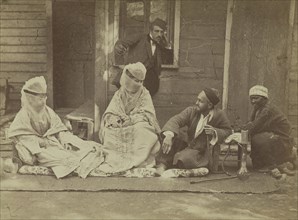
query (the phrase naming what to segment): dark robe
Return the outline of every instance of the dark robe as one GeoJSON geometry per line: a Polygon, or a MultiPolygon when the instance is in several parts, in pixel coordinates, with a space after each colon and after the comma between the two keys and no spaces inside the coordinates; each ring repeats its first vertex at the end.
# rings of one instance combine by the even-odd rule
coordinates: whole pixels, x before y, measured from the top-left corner
{"type": "MultiPolygon", "coordinates": [[[[201,112],[198,111],[196,106],[192,106],[187,108],[180,113],[172,117],[165,125],[162,130],[163,132],[167,131],[171,131],[175,134],[173,146],[168,154],[163,154],[161,150],[157,158],[157,163],[162,163],[168,167],[175,165],[177,165],[179,161],[183,164],[184,168],[191,169],[193,168],[204,167],[208,165],[207,144],[207,140],[210,141],[212,137],[208,138],[204,131],[199,135],[195,139],[195,133],[198,122],[201,116],[201,112]],[[187,134],[188,138],[188,142],[183,141],[179,138],[177,136],[179,133],[180,128],[184,127],[187,126],[188,128],[187,134]]],[[[225,114],[222,110],[215,109],[212,119],[206,124],[213,126],[216,130],[218,139],[217,144],[222,143],[226,137],[232,133],[230,123],[225,114]]]]}
{"type": "Polygon", "coordinates": [[[255,108],[252,113],[250,122],[244,128],[248,129],[251,140],[251,155],[253,167],[257,169],[266,166],[274,166],[279,165],[290,160],[291,155],[294,144],[293,138],[290,136],[291,131],[291,127],[289,122],[283,113],[276,107],[272,105],[266,100],[259,108],[255,108]]]}

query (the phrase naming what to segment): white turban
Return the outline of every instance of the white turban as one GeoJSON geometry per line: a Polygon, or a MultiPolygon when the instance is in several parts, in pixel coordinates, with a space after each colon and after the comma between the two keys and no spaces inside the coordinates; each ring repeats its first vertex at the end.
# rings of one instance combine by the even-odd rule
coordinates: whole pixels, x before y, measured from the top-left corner
{"type": "Polygon", "coordinates": [[[253,95],[261,96],[267,98],[268,98],[268,89],[265,87],[260,85],[256,85],[252,87],[249,91],[249,96],[255,96],[253,95]]]}

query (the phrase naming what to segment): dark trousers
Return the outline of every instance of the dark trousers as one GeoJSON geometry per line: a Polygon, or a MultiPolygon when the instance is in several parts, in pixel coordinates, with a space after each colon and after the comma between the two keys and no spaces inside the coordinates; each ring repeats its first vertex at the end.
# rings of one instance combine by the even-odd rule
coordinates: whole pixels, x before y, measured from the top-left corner
{"type": "Polygon", "coordinates": [[[282,139],[270,132],[264,132],[255,135],[252,137],[251,144],[252,149],[251,150],[251,157],[253,165],[254,168],[257,169],[261,168],[265,166],[270,166],[274,167],[288,161],[291,155],[291,147],[285,143],[282,139]]]}
{"type": "MultiPolygon", "coordinates": [[[[181,140],[182,139],[176,138],[175,138],[171,149],[169,153],[168,154],[164,154],[161,148],[156,158],[156,162],[158,166],[158,164],[163,164],[168,168],[172,168],[173,166],[173,159],[176,153],[185,149],[188,145],[186,142],[181,140]]],[[[178,167],[181,168],[183,167],[178,167]]]]}

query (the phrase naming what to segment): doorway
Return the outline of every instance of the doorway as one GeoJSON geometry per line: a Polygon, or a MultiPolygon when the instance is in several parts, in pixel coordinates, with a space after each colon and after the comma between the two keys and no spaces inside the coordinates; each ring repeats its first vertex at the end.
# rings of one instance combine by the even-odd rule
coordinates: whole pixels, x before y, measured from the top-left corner
{"type": "Polygon", "coordinates": [[[95,9],[94,11],[95,1],[87,1],[83,0],[73,1],[66,1],[61,0],[57,1],[53,1],[53,87],[54,107],[55,109],[68,108],[76,108],[88,100],[93,100],[94,92],[94,32],[95,28],[94,23],[95,9]]]}

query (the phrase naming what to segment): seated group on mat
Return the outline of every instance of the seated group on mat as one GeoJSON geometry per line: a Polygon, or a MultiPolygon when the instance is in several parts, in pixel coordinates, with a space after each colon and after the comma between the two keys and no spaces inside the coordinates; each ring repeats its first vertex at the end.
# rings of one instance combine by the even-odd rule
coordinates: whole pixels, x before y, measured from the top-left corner
{"type": "MultiPolygon", "coordinates": [[[[100,143],[83,140],[69,132],[57,114],[46,105],[47,93],[46,95],[47,86],[44,77],[36,77],[27,81],[21,90],[21,99],[22,107],[16,116],[9,129],[8,135],[14,142],[18,157],[24,165],[48,167],[58,179],[73,173],[85,179],[88,175],[101,176],[119,174],[136,169],[153,171],[154,175],[161,176],[169,170],[181,171],[183,176],[191,175],[202,176],[208,174],[208,147],[220,144],[233,132],[230,123],[224,112],[215,107],[220,102],[218,90],[211,88],[206,88],[199,93],[195,105],[191,106],[168,120],[164,127],[160,129],[151,97],[148,91],[143,85],[146,74],[146,68],[141,62],[125,65],[120,81],[121,87],[116,92],[102,117],[100,132],[100,143]],[[188,126],[187,141],[182,140],[179,136],[179,129],[188,126]]],[[[249,92],[251,102],[254,108],[250,122],[244,126],[248,131],[251,138],[251,156],[254,169],[268,168],[277,177],[283,173],[291,173],[289,162],[295,161],[294,141],[290,136],[290,124],[284,115],[269,103],[267,89],[262,86],[254,86],[249,92]]]]}

